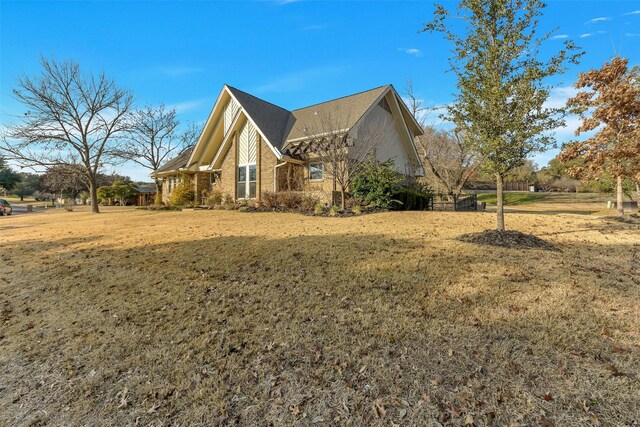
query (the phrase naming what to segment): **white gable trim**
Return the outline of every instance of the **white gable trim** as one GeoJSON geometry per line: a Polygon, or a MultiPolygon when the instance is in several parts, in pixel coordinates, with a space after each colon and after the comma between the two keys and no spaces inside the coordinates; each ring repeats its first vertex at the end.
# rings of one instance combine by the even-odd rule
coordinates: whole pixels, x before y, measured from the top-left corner
{"type": "Polygon", "coordinates": [[[235,132],[236,128],[241,116],[247,117],[243,109],[240,109],[236,114],[234,119],[229,128],[229,132],[224,137],[217,152],[209,166],[210,168],[214,168],[213,167],[223,151],[224,147],[227,145],[230,138],[235,132]]]}
{"type": "Polygon", "coordinates": [[[216,110],[221,101],[224,92],[227,85],[224,85],[222,90],[218,96],[214,105],[202,130],[197,142],[189,159],[187,164],[192,164],[190,163],[194,161],[194,157],[197,152],[199,147],[202,142],[205,131],[208,128],[216,110]]]}
{"type": "Polygon", "coordinates": [[[401,110],[400,104],[402,104],[401,99],[399,102],[397,92],[396,94],[394,89],[392,94],[393,96],[394,105],[400,117],[399,118],[402,123],[409,145],[413,149],[413,153],[416,161],[420,168],[423,168],[423,166],[419,156],[415,142],[408,128],[406,120],[405,120],[401,110]]]}

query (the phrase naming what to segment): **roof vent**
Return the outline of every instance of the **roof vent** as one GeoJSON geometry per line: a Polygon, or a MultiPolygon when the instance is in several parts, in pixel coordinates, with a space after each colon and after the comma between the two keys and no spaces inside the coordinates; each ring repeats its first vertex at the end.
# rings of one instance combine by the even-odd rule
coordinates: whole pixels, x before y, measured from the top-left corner
{"type": "Polygon", "coordinates": [[[318,110],[314,111],[314,115],[318,116],[316,115],[318,115],[318,111],[316,111],[318,110]]]}

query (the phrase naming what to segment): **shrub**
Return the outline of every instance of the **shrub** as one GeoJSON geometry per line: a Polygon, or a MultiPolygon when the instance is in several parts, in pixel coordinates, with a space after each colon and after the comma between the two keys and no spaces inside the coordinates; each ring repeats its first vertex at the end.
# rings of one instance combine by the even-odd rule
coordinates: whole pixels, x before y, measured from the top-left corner
{"type": "Polygon", "coordinates": [[[358,205],[356,205],[351,208],[352,213],[354,213],[356,215],[360,215],[362,212],[362,208],[358,205]]]}
{"type": "Polygon", "coordinates": [[[298,192],[288,191],[286,192],[281,192],[277,193],[277,203],[280,207],[291,210],[297,210],[301,208],[302,202],[302,193],[298,192]]]}
{"type": "Polygon", "coordinates": [[[233,197],[229,194],[225,194],[223,197],[222,203],[222,207],[227,210],[232,210],[236,208],[236,204],[234,202],[233,197]]]}
{"type": "Polygon", "coordinates": [[[394,167],[394,163],[391,159],[381,163],[372,160],[365,164],[362,169],[354,179],[351,186],[352,193],[358,199],[371,206],[389,209],[395,205],[394,192],[402,179],[401,175],[397,173],[394,167]]]}
{"type": "Polygon", "coordinates": [[[325,207],[322,203],[317,203],[314,207],[314,212],[316,215],[320,215],[324,213],[325,207]]]}
{"type": "Polygon", "coordinates": [[[393,209],[397,210],[428,210],[431,204],[432,196],[433,195],[416,192],[415,190],[404,188],[394,193],[393,197],[397,202],[393,209]]]}
{"type": "Polygon", "coordinates": [[[309,212],[314,210],[316,205],[319,203],[319,198],[316,196],[312,194],[305,193],[302,197],[300,205],[300,208],[302,211],[309,212]]]}
{"type": "Polygon", "coordinates": [[[333,217],[337,216],[340,211],[340,207],[336,205],[332,205],[329,209],[328,214],[329,216],[333,217]]]}
{"type": "Polygon", "coordinates": [[[195,193],[192,185],[190,181],[186,178],[176,185],[176,186],[172,191],[169,200],[169,204],[172,206],[187,206],[191,205],[194,201],[195,197],[195,193]]]}
{"type": "Polygon", "coordinates": [[[269,209],[273,209],[278,207],[278,200],[277,193],[267,191],[262,194],[262,202],[263,206],[269,209]]]}
{"type": "Polygon", "coordinates": [[[210,207],[213,207],[222,205],[223,200],[223,196],[221,192],[218,190],[213,189],[215,190],[212,190],[206,194],[206,205],[210,207]]]}

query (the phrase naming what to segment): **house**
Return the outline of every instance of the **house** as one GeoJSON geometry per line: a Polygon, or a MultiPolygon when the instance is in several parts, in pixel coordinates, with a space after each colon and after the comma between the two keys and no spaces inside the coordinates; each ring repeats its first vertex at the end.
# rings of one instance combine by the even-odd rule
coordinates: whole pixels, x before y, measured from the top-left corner
{"type": "Polygon", "coordinates": [[[157,190],[155,183],[138,182],[134,184],[136,188],[137,192],[135,200],[135,206],[148,206],[154,203],[157,190]]]}
{"type": "Polygon", "coordinates": [[[248,199],[259,201],[264,193],[291,190],[314,192],[327,201],[334,200],[337,182],[327,171],[322,157],[314,147],[330,138],[339,137],[350,157],[366,154],[382,161],[393,159],[398,171],[409,177],[422,176],[423,171],[414,142],[414,136],[423,134],[421,128],[393,86],[386,85],[352,95],[290,111],[230,86],[224,85],[196,144],[186,149],[154,172],[152,176],[163,181],[163,200],[167,201],[176,185],[184,179],[190,180],[199,201],[208,192],[215,189],[235,200],[248,199]]]}

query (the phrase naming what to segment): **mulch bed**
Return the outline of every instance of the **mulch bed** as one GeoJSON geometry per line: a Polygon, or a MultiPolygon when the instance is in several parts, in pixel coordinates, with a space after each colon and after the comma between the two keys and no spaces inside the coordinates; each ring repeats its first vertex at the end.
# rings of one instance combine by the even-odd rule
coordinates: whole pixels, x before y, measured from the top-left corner
{"type": "Polygon", "coordinates": [[[512,230],[507,231],[489,230],[466,234],[457,237],[457,240],[468,243],[520,249],[539,249],[553,251],[560,251],[557,247],[550,243],[536,236],[512,230]]]}
{"type": "Polygon", "coordinates": [[[329,211],[326,209],[321,213],[316,213],[313,211],[305,211],[297,209],[288,209],[280,207],[270,208],[264,206],[258,207],[248,206],[244,206],[237,209],[242,212],[276,212],[299,213],[307,216],[336,217],[350,217],[383,212],[388,212],[388,210],[379,208],[363,207],[360,213],[355,213],[348,209],[344,211],[339,211],[334,215],[330,215],[329,211]]]}

